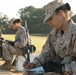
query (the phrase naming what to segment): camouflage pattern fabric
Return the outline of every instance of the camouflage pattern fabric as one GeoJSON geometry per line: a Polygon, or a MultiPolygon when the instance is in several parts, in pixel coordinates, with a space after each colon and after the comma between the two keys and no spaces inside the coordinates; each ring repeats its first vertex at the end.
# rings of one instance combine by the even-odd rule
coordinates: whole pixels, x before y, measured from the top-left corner
{"type": "Polygon", "coordinates": [[[3,53],[4,59],[9,60],[11,59],[11,55],[14,54],[19,55],[17,54],[22,54],[22,49],[25,45],[26,46],[27,42],[26,38],[27,40],[26,35],[26,30],[23,26],[19,25],[21,26],[19,27],[16,33],[14,46],[9,45],[11,44],[5,43],[3,46],[3,53]]]}
{"type": "Polygon", "coordinates": [[[51,60],[55,61],[55,59],[56,55],[62,57],[60,58],[64,58],[66,56],[76,56],[76,24],[71,20],[69,23],[67,28],[63,35],[61,33],[61,29],[57,31],[54,29],[51,31],[43,47],[42,46],[42,51],[40,55],[34,59],[33,63],[37,65],[35,66],[40,66],[40,65],[45,63],[47,61],[51,60]]]}

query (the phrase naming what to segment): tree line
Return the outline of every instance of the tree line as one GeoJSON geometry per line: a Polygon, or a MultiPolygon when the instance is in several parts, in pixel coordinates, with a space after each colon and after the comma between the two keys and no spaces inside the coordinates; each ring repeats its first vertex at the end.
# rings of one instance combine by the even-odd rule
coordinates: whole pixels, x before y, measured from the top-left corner
{"type": "MultiPolygon", "coordinates": [[[[36,8],[32,6],[29,6],[24,8],[21,8],[18,10],[18,13],[19,13],[21,19],[22,19],[22,24],[21,25],[25,27],[25,21],[27,21],[27,25],[30,32],[30,34],[46,34],[46,33],[49,33],[53,29],[49,25],[45,24],[43,22],[44,21],[44,17],[46,16],[44,14],[46,14],[44,13],[44,8],[43,7],[42,8],[36,8]]],[[[7,34],[10,33],[11,34],[11,33],[15,33],[15,31],[12,30],[10,31],[10,29],[8,28],[8,20],[9,18],[6,15],[3,15],[0,13],[0,29],[2,30],[3,33],[7,33],[7,34]],[[10,32],[9,31],[10,31],[10,32]]],[[[74,16],[72,16],[73,21],[76,22],[76,14],[74,16]]]]}

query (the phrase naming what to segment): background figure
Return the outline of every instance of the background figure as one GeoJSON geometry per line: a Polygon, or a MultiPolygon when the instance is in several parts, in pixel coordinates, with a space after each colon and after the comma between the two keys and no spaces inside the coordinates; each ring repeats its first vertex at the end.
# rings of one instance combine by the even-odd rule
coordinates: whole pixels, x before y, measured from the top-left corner
{"type": "MultiPolygon", "coordinates": [[[[22,26],[21,25],[21,21],[22,23],[21,19],[14,19],[14,18],[10,20],[9,23],[9,28],[13,28],[11,29],[16,30],[15,41],[6,40],[4,45],[3,46],[3,56],[5,60],[5,63],[4,64],[0,66],[0,70],[1,69],[5,70],[3,69],[7,70],[10,70],[12,67],[11,63],[12,55],[18,55],[22,54],[22,51],[25,46],[26,46],[27,42],[26,29],[22,26]]],[[[28,35],[28,37],[29,37],[29,36],[28,35]]],[[[29,40],[30,40],[30,39],[29,38],[29,40]]],[[[30,42],[31,44],[31,41],[30,42]]]]}
{"type": "Polygon", "coordinates": [[[4,40],[3,35],[1,29],[0,30],[0,58],[4,57],[3,56],[3,54],[2,43],[3,38],[4,40]]]}
{"type": "Polygon", "coordinates": [[[55,0],[51,2],[50,1],[47,5],[46,4],[44,8],[45,10],[45,16],[44,23],[46,23],[53,27],[53,29],[50,33],[43,47],[42,48],[41,54],[37,57],[36,57],[32,63],[28,63],[28,64],[25,62],[24,61],[23,67],[26,69],[35,68],[33,67],[43,66],[43,67],[46,73],[47,72],[53,72],[51,71],[62,74],[65,73],[69,73],[68,75],[72,74],[74,70],[72,66],[76,64],[72,63],[72,61],[75,61],[76,63],[76,24],[72,21],[71,16],[71,8],[69,4],[67,3],[64,4],[62,1],[63,0],[55,0]]]}

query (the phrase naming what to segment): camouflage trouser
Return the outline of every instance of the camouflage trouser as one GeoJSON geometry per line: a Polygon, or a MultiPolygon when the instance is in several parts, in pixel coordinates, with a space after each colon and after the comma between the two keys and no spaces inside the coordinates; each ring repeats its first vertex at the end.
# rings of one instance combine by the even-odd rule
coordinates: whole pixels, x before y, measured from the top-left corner
{"type": "Polygon", "coordinates": [[[17,55],[22,53],[23,52],[19,49],[14,47],[9,44],[5,43],[3,46],[3,55],[4,59],[9,60],[11,60],[12,55],[17,55]]]}

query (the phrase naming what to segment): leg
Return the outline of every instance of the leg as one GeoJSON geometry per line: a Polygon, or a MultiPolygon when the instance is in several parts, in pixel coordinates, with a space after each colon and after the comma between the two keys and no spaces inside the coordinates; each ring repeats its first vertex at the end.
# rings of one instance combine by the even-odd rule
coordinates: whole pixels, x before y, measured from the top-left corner
{"type": "Polygon", "coordinates": [[[12,46],[8,44],[5,44],[3,47],[3,55],[5,60],[11,60],[13,54],[17,54],[17,50],[12,46]]]}
{"type": "Polygon", "coordinates": [[[6,70],[10,70],[12,67],[11,63],[12,57],[13,54],[18,52],[16,50],[13,46],[12,46],[8,44],[5,44],[3,47],[3,54],[5,62],[4,64],[0,66],[1,69],[6,70]]]}

